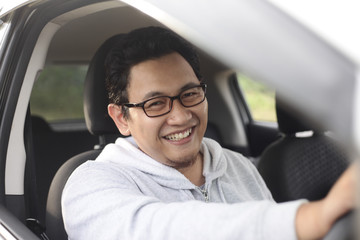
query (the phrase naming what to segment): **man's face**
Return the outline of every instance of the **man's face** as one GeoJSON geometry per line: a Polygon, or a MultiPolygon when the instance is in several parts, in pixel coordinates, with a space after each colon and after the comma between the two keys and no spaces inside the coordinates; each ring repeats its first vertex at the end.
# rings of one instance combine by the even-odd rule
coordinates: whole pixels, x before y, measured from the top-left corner
{"type": "MultiPolygon", "coordinates": [[[[179,169],[189,166],[194,162],[199,153],[200,145],[206,129],[208,113],[208,104],[206,99],[199,105],[185,109],[178,100],[174,100],[171,112],[163,116],[150,118],[145,114],[142,108],[129,108],[129,117],[127,121],[129,131],[134,138],[141,150],[154,159],[169,166],[179,169]],[[181,134],[187,136],[174,141],[174,134],[181,134]]],[[[142,62],[132,67],[130,71],[128,93],[130,103],[139,103],[152,97],[161,96],[174,96],[179,94],[184,87],[194,86],[200,83],[191,67],[183,57],[177,53],[172,53],[157,59],[142,62]]]]}

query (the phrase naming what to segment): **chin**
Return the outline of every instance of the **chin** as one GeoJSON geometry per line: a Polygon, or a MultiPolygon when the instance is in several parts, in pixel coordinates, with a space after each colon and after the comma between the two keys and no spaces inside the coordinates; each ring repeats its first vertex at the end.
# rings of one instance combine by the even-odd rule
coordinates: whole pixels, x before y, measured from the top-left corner
{"type": "Polygon", "coordinates": [[[187,156],[181,157],[182,158],[177,157],[169,159],[168,157],[167,161],[166,165],[167,165],[176,169],[180,169],[185,168],[192,166],[195,162],[197,158],[197,154],[198,153],[187,156]]]}

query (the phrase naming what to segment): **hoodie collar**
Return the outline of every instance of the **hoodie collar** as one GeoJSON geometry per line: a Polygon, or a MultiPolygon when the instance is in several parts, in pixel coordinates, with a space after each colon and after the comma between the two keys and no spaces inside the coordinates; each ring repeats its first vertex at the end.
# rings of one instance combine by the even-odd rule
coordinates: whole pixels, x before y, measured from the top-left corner
{"type": "MultiPolygon", "coordinates": [[[[140,150],[132,137],[126,138],[118,138],[114,144],[108,144],[99,156],[96,161],[104,162],[108,162],[117,166],[133,168],[151,176],[157,183],[163,186],[178,189],[194,189],[197,187],[192,183],[181,173],[175,169],[159,162],[150,157],[140,150]]],[[[204,138],[200,150],[204,156],[203,173],[206,180],[205,185],[209,185],[215,179],[223,175],[226,169],[226,162],[223,158],[221,146],[216,142],[210,139],[204,138]]]]}
{"type": "Polygon", "coordinates": [[[202,152],[204,157],[203,174],[206,180],[205,184],[209,184],[214,180],[220,177],[225,173],[227,166],[226,160],[223,151],[222,147],[215,141],[211,139],[207,138],[203,138],[201,149],[201,153],[202,152]]]}

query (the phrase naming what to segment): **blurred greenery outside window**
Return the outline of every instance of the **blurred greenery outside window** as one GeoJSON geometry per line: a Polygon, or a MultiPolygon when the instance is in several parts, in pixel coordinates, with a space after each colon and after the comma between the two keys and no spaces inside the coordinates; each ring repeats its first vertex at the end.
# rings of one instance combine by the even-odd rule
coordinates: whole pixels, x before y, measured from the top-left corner
{"type": "MultiPolygon", "coordinates": [[[[50,122],[77,119],[84,119],[83,108],[83,86],[87,71],[88,65],[48,65],[41,73],[34,85],[30,102],[32,115],[37,115],[42,117],[46,120],[50,122]]],[[[257,121],[267,121],[276,122],[276,117],[275,108],[274,91],[268,88],[264,85],[251,79],[244,75],[238,73],[238,81],[244,95],[253,119],[257,121]]]]}
{"type": "Polygon", "coordinates": [[[31,111],[32,115],[40,116],[50,122],[74,119],[84,119],[83,108],[83,88],[88,66],[86,65],[48,65],[41,73],[34,85],[30,101],[31,111]]]}
{"type": "Polygon", "coordinates": [[[275,103],[275,91],[269,88],[265,85],[261,83],[257,82],[242,74],[237,75],[240,87],[245,96],[245,100],[247,103],[249,109],[252,116],[253,120],[258,121],[277,122],[276,116],[275,103]]]}

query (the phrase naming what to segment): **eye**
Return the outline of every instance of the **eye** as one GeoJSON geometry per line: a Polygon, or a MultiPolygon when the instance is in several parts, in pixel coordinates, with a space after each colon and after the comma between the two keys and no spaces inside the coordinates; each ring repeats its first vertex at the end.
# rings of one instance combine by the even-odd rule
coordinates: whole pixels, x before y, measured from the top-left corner
{"type": "Polygon", "coordinates": [[[157,102],[152,102],[147,106],[149,107],[153,107],[158,106],[164,104],[164,102],[160,101],[155,101],[157,102]]]}
{"type": "Polygon", "coordinates": [[[183,97],[187,98],[185,97],[189,97],[199,94],[196,92],[187,92],[183,94],[183,97]]]}
{"type": "Polygon", "coordinates": [[[150,111],[162,109],[165,106],[167,106],[167,99],[165,98],[154,98],[156,99],[149,100],[149,101],[145,103],[144,108],[145,106],[146,110],[150,110],[150,111]]]}
{"type": "Polygon", "coordinates": [[[200,93],[199,88],[193,88],[195,89],[190,89],[186,91],[181,95],[181,99],[185,100],[190,99],[196,98],[200,96],[200,93]]]}

